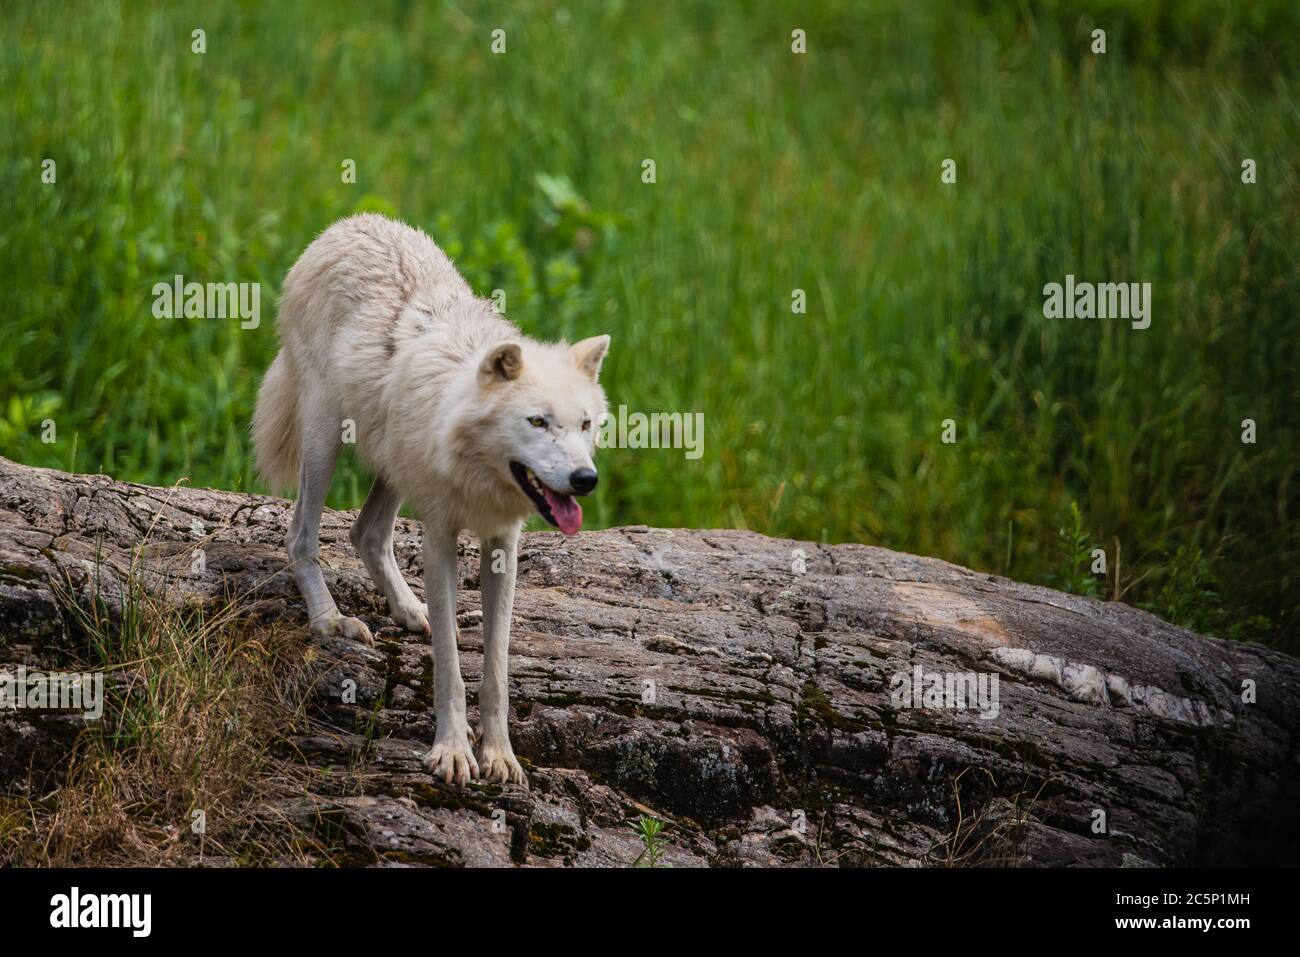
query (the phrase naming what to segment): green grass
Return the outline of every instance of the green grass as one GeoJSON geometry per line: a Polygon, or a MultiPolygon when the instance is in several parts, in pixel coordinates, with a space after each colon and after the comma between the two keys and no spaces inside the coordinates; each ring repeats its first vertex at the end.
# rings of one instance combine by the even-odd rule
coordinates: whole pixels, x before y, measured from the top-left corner
{"type": "MultiPolygon", "coordinates": [[[[142,480],[255,489],[246,430],[259,378],[274,352],[274,297],[285,272],[315,233],[356,209],[384,209],[430,231],[482,293],[505,289],[510,317],[538,337],[613,334],[604,380],[615,405],[706,414],[705,456],[690,463],[680,451],[606,450],[588,523],[745,527],[789,537],[881,544],[1057,587],[1078,579],[1061,564],[1081,542],[1123,552],[1117,593],[1193,627],[1298,649],[1296,348],[1300,309],[1296,12],[1293,3],[963,4],[823,2],[793,5],[693,3],[175,3],[7,3],[0,15],[0,329],[0,453],[26,462],[142,480]],[[151,286],[178,273],[200,281],[263,282],[263,325],[151,317],[151,286]],[[1153,325],[1043,318],[1041,288],[1070,274],[1094,281],[1151,281],[1153,325]],[[1109,31],[1105,56],[1087,51],[1093,25],[1109,31]],[[807,30],[808,54],[790,53],[792,28],[807,30]],[[40,184],[44,157],[58,161],[58,184],[40,184]],[[507,54],[490,54],[493,28],[507,30],[507,54]],[[1258,444],[1239,442],[1245,417],[1258,422],[1258,444]],[[940,183],[940,163],[958,161],[957,185],[940,183]],[[807,290],[807,314],[790,313],[792,289],[807,290]],[[1240,161],[1257,161],[1258,183],[1241,184],[1240,161]],[[193,28],[207,30],[207,53],[189,52],[193,28]],[[938,441],[945,418],[957,421],[957,444],[938,441]],[[657,161],[657,183],[641,183],[642,159],[657,161]],[[339,181],[346,158],[357,161],[357,184],[339,181]],[[45,418],[57,423],[57,442],[40,441],[45,418]]],[[[358,505],[368,480],[345,460],[330,501],[358,505]]],[[[1117,594],[1112,573],[1098,593],[1117,594]]]]}

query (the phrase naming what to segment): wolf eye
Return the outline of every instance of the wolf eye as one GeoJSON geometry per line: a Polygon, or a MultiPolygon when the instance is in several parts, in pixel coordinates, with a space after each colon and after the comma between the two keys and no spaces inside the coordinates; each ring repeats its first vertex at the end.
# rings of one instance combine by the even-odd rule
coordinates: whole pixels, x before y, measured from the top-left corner
{"type": "Polygon", "coordinates": [[[591,424],[591,419],[584,419],[581,427],[584,432],[590,430],[591,424]]]}
{"type": "Polygon", "coordinates": [[[532,426],[539,428],[546,428],[546,421],[544,417],[540,416],[530,416],[527,420],[532,426]]]}

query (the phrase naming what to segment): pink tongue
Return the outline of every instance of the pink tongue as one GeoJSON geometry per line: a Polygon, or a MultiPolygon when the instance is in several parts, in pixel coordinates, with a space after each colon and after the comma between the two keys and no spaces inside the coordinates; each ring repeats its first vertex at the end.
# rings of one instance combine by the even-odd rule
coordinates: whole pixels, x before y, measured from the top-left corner
{"type": "Polygon", "coordinates": [[[580,530],[582,521],[582,510],[580,505],[573,496],[557,494],[544,486],[543,491],[548,504],[559,528],[566,535],[574,535],[580,530]]]}

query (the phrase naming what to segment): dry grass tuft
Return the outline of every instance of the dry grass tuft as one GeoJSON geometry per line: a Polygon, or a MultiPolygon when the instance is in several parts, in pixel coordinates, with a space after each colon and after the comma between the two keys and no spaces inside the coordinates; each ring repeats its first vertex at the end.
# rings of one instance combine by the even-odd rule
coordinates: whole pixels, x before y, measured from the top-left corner
{"type": "Polygon", "coordinates": [[[1047,782],[1042,782],[1031,797],[1027,783],[1009,798],[986,798],[972,812],[962,798],[962,781],[971,770],[984,779],[971,786],[977,790],[983,790],[986,781],[988,791],[996,794],[996,781],[992,773],[984,768],[964,768],[952,781],[956,818],[952,832],[946,839],[931,850],[928,856],[931,863],[945,867],[1018,867],[1024,864],[1023,842],[1024,828],[1032,819],[1032,811],[1047,782]]]}
{"type": "Polygon", "coordinates": [[[23,866],[302,863],[319,862],[324,850],[283,822],[272,826],[258,810],[266,801],[301,791],[305,771],[273,753],[275,742],[304,722],[310,681],[301,643],[282,630],[255,627],[242,616],[238,597],[205,603],[170,599],[166,577],[144,570],[138,552],[108,602],[101,568],[91,599],[83,603],[73,599],[70,585],[59,590],[70,615],[87,639],[88,659],[71,667],[105,674],[105,715],[80,734],[62,778],[52,786],[29,779],[28,797],[0,797],[0,863],[23,866]]]}

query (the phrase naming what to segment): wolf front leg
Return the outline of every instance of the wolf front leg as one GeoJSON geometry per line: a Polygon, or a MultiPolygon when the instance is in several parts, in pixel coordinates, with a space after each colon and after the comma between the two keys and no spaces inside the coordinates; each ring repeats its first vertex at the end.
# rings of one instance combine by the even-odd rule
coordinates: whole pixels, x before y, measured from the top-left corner
{"type": "Polygon", "coordinates": [[[480,572],[484,643],[483,676],[479,691],[480,729],[479,765],[485,779],[503,782],[525,783],[525,775],[514,754],[508,732],[508,645],[516,578],[519,529],[515,528],[511,533],[488,538],[481,543],[480,572]]]}
{"type": "Polygon", "coordinates": [[[433,746],[423,761],[433,775],[448,783],[453,782],[463,786],[480,772],[469,742],[464,685],[458,658],[456,617],[457,563],[456,532],[426,524],[424,545],[425,589],[434,661],[436,732],[433,746]]]}

